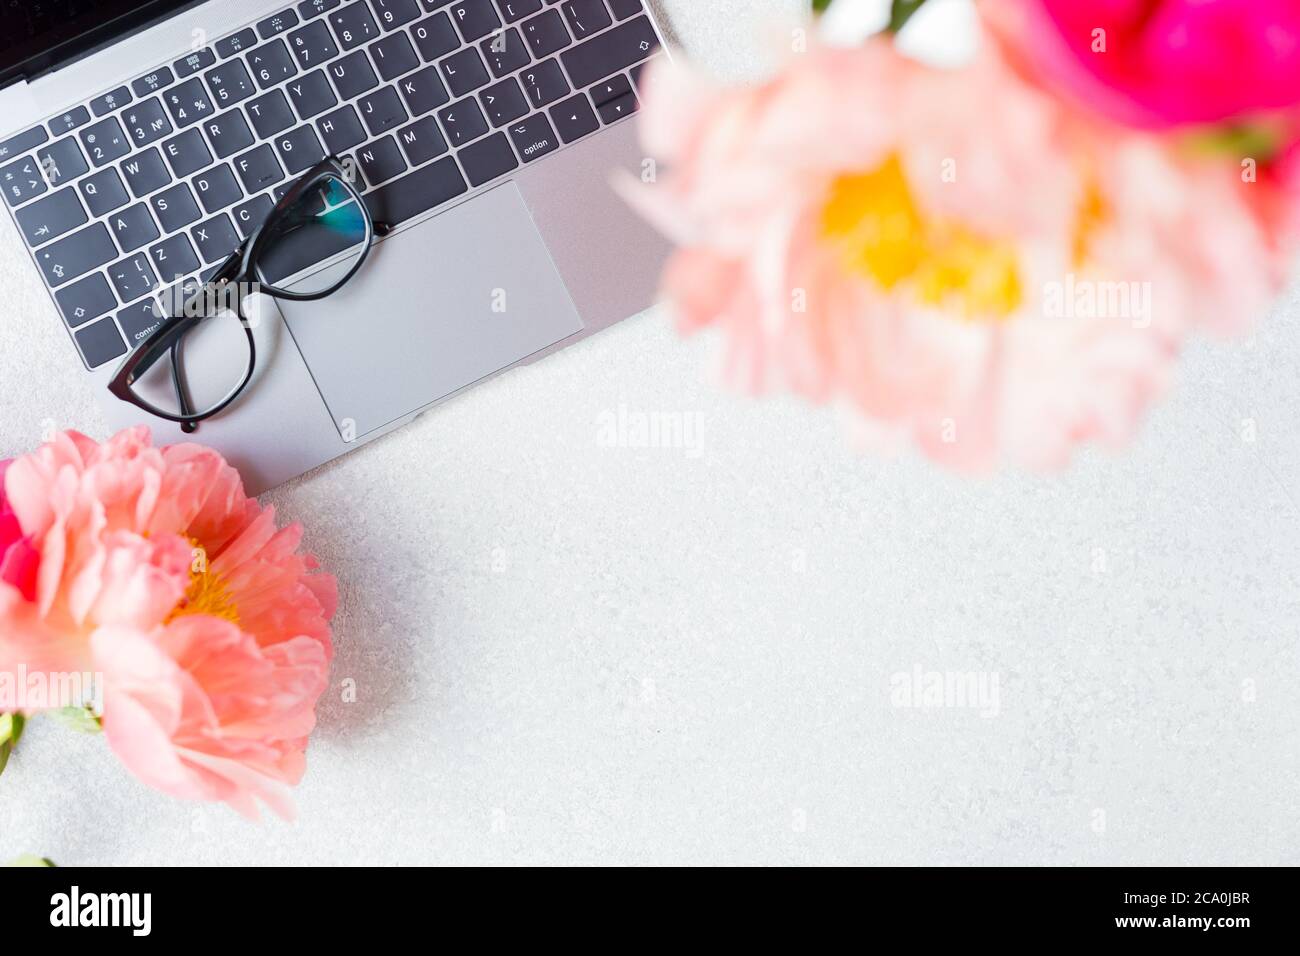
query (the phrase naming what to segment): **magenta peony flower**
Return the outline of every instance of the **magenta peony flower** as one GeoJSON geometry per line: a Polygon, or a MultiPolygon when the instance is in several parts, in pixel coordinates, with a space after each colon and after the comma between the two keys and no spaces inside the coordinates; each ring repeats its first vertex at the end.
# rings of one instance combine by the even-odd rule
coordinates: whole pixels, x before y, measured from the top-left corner
{"type": "Polygon", "coordinates": [[[337,600],[334,580],[317,572],[314,557],[298,553],[300,527],[277,529],[273,512],[244,495],[239,475],[216,452],[191,444],[154,448],[144,427],[122,432],[102,445],[71,431],[0,469],[0,672],[86,672],[103,675],[103,728],[110,747],[146,783],[179,797],[225,801],[247,816],[256,817],[258,797],[283,817],[293,814],[288,790],[304,774],[304,752],[332,653],[329,624],[337,600]]]}
{"type": "Polygon", "coordinates": [[[30,536],[24,534],[13,511],[9,506],[4,491],[4,478],[11,461],[2,461],[0,465],[0,581],[13,586],[28,601],[35,600],[36,574],[39,564],[39,554],[33,546],[30,536]]]}
{"type": "Polygon", "coordinates": [[[1293,0],[991,0],[980,6],[986,18],[1012,40],[1036,75],[1057,90],[1125,124],[1147,127],[1215,123],[1300,107],[1300,2],[1293,0]]]}

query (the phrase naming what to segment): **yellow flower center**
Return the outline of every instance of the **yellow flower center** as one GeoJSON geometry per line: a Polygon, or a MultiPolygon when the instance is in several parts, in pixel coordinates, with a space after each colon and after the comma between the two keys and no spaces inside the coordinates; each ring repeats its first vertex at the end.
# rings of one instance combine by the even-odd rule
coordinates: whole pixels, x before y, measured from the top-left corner
{"type": "Polygon", "coordinates": [[[201,614],[218,617],[239,626],[240,620],[238,610],[232,594],[222,577],[211,569],[205,550],[193,541],[193,556],[190,572],[190,580],[185,596],[169,614],[165,623],[169,623],[180,616],[201,614]]]}
{"type": "Polygon", "coordinates": [[[961,225],[939,221],[922,214],[913,197],[899,156],[893,153],[881,166],[869,172],[842,175],[833,182],[821,219],[822,234],[842,247],[847,268],[872,280],[888,292],[907,284],[917,299],[930,306],[953,309],[967,319],[999,321],[1018,310],[1024,298],[1018,261],[1013,243],[981,235],[961,225]]]}

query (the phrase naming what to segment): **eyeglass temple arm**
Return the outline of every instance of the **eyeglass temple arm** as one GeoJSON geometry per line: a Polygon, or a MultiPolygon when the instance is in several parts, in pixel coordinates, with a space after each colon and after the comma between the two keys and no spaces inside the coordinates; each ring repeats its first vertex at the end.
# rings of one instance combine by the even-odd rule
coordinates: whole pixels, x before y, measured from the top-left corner
{"type": "MultiPolygon", "coordinates": [[[[173,386],[177,397],[182,415],[188,417],[196,414],[188,393],[188,389],[182,375],[181,350],[184,336],[175,339],[171,345],[170,352],[170,357],[173,386]]],[[[197,430],[198,423],[194,421],[186,421],[181,423],[181,430],[187,434],[191,434],[197,430]]]]}

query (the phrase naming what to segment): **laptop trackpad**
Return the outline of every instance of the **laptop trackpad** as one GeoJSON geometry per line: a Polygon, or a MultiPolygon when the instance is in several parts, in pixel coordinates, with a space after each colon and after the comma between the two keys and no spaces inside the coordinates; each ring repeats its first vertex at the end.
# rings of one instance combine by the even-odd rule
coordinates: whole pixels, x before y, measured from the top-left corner
{"type": "Polygon", "coordinates": [[[346,439],[351,425],[356,438],[392,422],[581,330],[583,325],[517,187],[511,181],[375,246],[354,279],[326,299],[308,302],[279,301],[280,309],[336,424],[346,439]]]}

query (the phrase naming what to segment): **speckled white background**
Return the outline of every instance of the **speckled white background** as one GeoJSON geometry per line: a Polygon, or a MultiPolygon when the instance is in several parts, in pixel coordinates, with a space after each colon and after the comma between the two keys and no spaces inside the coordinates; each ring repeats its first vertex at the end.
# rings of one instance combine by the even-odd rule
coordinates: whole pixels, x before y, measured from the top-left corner
{"type": "MultiPolygon", "coordinates": [[[[286,518],[306,522],[309,542],[342,583],[333,689],[324,700],[294,823],[248,824],[226,809],[180,803],[146,789],[120,768],[101,741],[37,719],[0,783],[0,859],[30,851],[72,863],[893,863],[1226,864],[1299,863],[1300,563],[1300,300],[1290,295],[1247,342],[1193,345],[1175,391],[1125,455],[1086,454],[1063,476],[960,482],[914,460],[885,462],[853,454],[832,416],[786,401],[747,402],[713,387],[707,344],[679,342],[658,310],[470,392],[394,434],[267,496],[286,518]],[[923,669],[998,672],[999,714],[891,707],[890,675],[923,669]],[[620,407],[699,415],[702,454],[603,447],[597,418],[620,407]],[[360,700],[344,705],[337,686],[354,678],[360,700]],[[1257,441],[1241,440],[1242,420],[1256,422],[1257,441]]],[[[6,221],[0,227],[0,457],[32,447],[47,419],[101,436],[105,428],[52,307],[6,221]]],[[[756,69],[755,25],[802,0],[671,0],[662,4],[677,38],[698,58],[731,75],[756,69]]]]}

